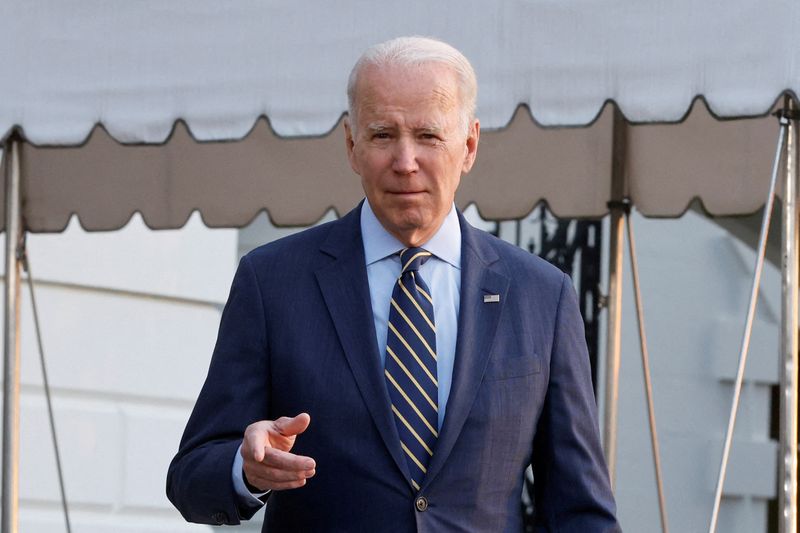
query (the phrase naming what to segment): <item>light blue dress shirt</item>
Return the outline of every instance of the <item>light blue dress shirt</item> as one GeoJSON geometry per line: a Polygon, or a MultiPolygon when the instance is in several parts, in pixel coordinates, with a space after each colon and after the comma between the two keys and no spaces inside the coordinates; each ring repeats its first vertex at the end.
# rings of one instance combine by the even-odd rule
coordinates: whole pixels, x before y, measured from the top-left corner
{"type": "MultiPolygon", "coordinates": [[[[457,335],[457,323],[460,303],[461,257],[461,230],[454,205],[439,229],[432,238],[421,246],[434,255],[420,267],[419,274],[430,289],[434,308],[434,321],[436,325],[436,340],[438,392],[438,427],[442,427],[452,381],[457,335]]],[[[361,212],[361,228],[377,343],[382,367],[385,359],[391,294],[402,270],[398,252],[406,247],[381,225],[368,203],[365,199],[361,212]]]]}
{"type": "MultiPolygon", "coordinates": [[[[436,327],[437,378],[438,382],[438,426],[441,431],[452,381],[457,335],[457,325],[460,302],[461,260],[461,234],[459,220],[453,205],[442,225],[432,238],[421,246],[433,254],[420,268],[419,273],[431,291],[434,308],[434,320],[436,327]]],[[[366,199],[362,205],[360,222],[375,330],[381,367],[385,361],[390,301],[394,286],[402,270],[398,252],[406,247],[383,227],[366,199]]],[[[241,444],[236,453],[232,467],[233,484],[238,495],[250,505],[259,506],[264,503],[257,498],[267,493],[251,493],[245,485],[242,474],[241,444]]]]}

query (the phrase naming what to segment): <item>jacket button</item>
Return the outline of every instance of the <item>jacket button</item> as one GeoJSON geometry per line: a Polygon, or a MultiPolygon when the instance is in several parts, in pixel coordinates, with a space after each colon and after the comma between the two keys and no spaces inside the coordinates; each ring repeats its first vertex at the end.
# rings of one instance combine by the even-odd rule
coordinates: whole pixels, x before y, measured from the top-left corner
{"type": "Polygon", "coordinates": [[[217,512],[212,514],[212,519],[217,525],[221,525],[226,523],[228,520],[227,514],[223,512],[217,512]]]}
{"type": "Polygon", "coordinates": [[[417,510],[417,511],[422,512],[426,511],[428,508],[428,500],[423,496],[419,496],[415,501],[415,506],[417,510]]]}

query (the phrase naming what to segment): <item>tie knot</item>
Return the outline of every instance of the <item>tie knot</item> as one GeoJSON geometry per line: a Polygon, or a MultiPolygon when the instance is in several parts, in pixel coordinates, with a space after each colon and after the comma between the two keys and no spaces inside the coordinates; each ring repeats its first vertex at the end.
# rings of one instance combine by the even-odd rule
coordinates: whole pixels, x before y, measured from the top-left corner
{"type": "Polygon", "coordinates": [[[422,248],[414,247],[412,248],[406,248],[400,251],[400,257],[402,268],[401,275],[410,272],[418,271],[420,267],[432,254],[422,248]]]}

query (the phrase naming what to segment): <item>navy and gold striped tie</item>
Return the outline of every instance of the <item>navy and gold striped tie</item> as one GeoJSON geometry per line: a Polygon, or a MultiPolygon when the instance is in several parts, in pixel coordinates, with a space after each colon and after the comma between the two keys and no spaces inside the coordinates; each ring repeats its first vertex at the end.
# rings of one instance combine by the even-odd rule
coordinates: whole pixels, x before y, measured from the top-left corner
{"type": "Polygon", "coordinates": [[[431,255],[428,251],[418,248],[406,248],[400,252],[402,271],[393,290],[389,315],[385,368],[385,376],[402,447],[409,465],[412,485],[419,491],[438,436],[438,382],[434,312],[430,291],[418,272],[419,268],[431,255]]]}

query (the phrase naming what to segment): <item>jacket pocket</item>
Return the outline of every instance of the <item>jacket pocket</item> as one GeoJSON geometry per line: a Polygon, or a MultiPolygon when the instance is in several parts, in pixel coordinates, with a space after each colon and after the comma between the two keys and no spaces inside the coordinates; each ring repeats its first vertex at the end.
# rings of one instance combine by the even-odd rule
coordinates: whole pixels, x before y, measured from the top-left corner
{"type": "Polygon", "coordinates": [[[490,380],[498,380],[518,377],[522,377],[541,372],[541,359],[535,354],[505,358],[497,358],[492,360],[487,369],[486,378],[490,380]]]}

